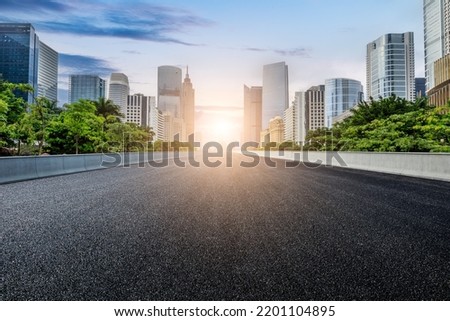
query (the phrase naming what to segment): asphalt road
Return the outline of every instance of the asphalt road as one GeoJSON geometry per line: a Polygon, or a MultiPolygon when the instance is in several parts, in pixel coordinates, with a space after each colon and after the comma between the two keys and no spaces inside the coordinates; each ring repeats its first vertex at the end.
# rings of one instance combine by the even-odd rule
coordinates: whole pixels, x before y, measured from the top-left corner
{"type": "Polygon", "coordinates": [[[448,300],[450,296],[450,183],[338,168],[284,168],[282,161],[277,161],[277,169],[261,165],[255,168],[243,168],[237,165],[240,156],[235,156],[235,166],[214,168],[205,167],[117,168],[9,184],[0,186],[1,248],[1,262],[2,300],[448,300]]]}

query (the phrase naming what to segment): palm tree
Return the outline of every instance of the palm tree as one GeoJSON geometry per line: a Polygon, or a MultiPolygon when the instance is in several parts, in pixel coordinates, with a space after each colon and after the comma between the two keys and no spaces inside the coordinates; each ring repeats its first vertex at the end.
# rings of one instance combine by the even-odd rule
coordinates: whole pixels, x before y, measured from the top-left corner
{"type": "Polygon", "coordinates": [[[96,108],[96,114],[100,116],[102,116],[106,119],[110,116],[114,116],[118,120],[119,120],[125,116],[120,112],[120,106],[116,105],[113,101],[104,97],[100,97],[98,100],[93,102],[96,108]]]}

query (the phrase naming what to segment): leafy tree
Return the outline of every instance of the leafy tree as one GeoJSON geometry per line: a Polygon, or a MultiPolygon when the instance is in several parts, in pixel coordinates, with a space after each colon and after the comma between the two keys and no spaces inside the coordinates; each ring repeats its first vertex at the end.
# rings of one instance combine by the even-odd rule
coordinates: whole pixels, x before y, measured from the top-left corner
{"type": "Polygon", "coordinates": [[[152,137],[150,128],[140,128],[137,124],[131,123],[112,123],[107,125],[106,137],[106,141],[109,143],[110,151],[123,151],[128,152],[133,150],[137,150],[141,151],[146,149],[152,137]]]}
{"type": "Polygon", "coordinates": [[[75,153],[78,154],[80,150],[80,147],[83,152],[94,152],[97,146],[102,144],[102,126],[105,118],[95,115],[96,107],[92,102],[85,100],[78,100],[80,101],[67,105],[66,106],[66,110],[61,113],[62,120],[67,129],[68,137],[74,140],[75,149],[75,153]]]}
{"type": "Polygon", "coordinates": [[[113,116],[116,120],[116,121],[120,121],[120,119],[124,117],[120,110],[120,106],[116,105],[112,100],[107,99],[101,96],[98,100],[93,102],[96,108],[96,114],[99,116],[103,116],[106,120],[109,116],[113,116]]]}

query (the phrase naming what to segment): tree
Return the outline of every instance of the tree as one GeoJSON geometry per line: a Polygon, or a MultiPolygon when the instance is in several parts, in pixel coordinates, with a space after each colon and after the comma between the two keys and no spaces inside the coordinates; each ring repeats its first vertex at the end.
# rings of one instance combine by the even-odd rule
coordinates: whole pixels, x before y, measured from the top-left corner
{"type": "Polygon", "coordinates": [[[116,121],[120,121],[120,119],[124,117],[120,110],[120,106],[116,105],[112,100],[107,99],[101,96],[98,100],[93,102],[96,108],[96,115],[101,116],[106,119],[110,116],[111,116],[115,117],[116,121]]]}
{"type": "Polygon", "coordinates": [[[92,102],[85,100],[78,100],[80,101],[67,105],[66,106],[66,110],[61,114],[64,125],[66,126],[69,137],[73,138],[75,147],[75,153],[78,154],[81,146],[83,152],[95,152],[97,145],[101,145],[102,141],[102,126],[105,118],[96,115],[96,107],[92,102]]]}

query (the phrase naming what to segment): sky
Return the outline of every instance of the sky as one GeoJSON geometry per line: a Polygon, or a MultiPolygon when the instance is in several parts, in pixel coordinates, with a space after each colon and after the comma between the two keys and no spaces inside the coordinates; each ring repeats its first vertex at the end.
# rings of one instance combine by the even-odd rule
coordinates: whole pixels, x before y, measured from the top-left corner
{"type": "Polygon", "coordinates": [[[157,84],[157,67],[163,65],[174,65],[184,69],[189,65],[189,75],[196,91],[196,107],[199,130],[218,125],[233,132],[238,137],[242,121],[243,95],[243,85],[261,86],[263,65],[283,61],[288,65],[290,96],[292,100],[296,91],[306,90],[312,86],[324,83],[325,79],[342,77],[360,80],[365,87],[365,66],[366,44],[387,33],[400,33],[412,31],[415,37],[416,77],[424,77],[423,29],[422,0],[244,0],[167,0],[163,1],[103,0],[0,0],[0,22],[28,22],[33,24],[40,39],[60,54],[59,81],[59,101],[64,104],[67,100],[68,75],[74,73],[98,74],[107,80],[111,72],[123,72],[129,77],[131,92],[155,96],[157,84]]]}

